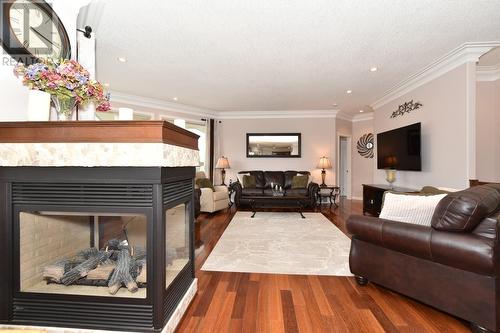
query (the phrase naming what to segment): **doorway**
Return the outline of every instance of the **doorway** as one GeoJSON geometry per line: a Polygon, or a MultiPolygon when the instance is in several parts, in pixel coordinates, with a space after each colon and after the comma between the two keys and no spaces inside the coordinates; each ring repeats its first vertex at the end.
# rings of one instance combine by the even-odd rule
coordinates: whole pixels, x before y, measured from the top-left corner
{"type": "Polygon", "coordinates": [[[340,196],[349,199],[351,198],[351,137],[338,134],[338,136],[337,163],[338,167],[337,178],[338,182],[337,183],[340,188],[340,196]]]}

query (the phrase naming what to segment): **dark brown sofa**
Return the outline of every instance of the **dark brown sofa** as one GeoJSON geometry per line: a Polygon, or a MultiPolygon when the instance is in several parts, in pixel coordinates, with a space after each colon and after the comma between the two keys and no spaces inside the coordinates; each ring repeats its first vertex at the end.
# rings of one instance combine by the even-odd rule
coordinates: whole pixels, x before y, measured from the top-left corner
{"type": "Polygon", "coordinates": [[[499,258],[500,186],[490,184],[470,188],[466,190],[449,194],[439,202],[432,219],[432,226],[428,227],[364,216],[351,216],[347,222],[347,231],[353,235],[350,256],[350,268],[360,286],[366,284],[368,280],[413,298],[470,322],[474,332],[500,331],[500,318],[498,306],[500,299],[499,283],[500,256],[499,258]]]}
{"type": "Polygon", "coordinates": [[[235,192],[234,202],[238,207],[242,205],[251,205],[252,197],[259,196],[269,196],[270,200],[273,200],[273,196],[271,187],[271,183],[279,185],[283,188],[285,196],[302,196],[306,198],[309,206],[314,208],[316,204],[316,197],[319,187],[319,185],[311,181],[306,188],[292,189],[292,183],[293,177],[299,174],[302,175],[310,175],[310,172],[306,171],[240,171],[240,175],[248,174],[254,176],[256,180],[256,184],[255,188],[243,188],[242,184],[238,181],[231,185],[235,192]]]}

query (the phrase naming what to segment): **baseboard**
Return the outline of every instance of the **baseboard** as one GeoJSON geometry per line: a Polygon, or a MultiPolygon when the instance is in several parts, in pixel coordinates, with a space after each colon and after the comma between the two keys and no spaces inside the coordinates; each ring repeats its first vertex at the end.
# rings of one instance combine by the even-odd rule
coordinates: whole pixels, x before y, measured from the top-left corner
{"type": "Polygon", "coordinates": [[[353,196],[352,198],[351,196],[351,200],[356,200],[361,201],[364,199],[361,197],[357,197],[353,196]]]}

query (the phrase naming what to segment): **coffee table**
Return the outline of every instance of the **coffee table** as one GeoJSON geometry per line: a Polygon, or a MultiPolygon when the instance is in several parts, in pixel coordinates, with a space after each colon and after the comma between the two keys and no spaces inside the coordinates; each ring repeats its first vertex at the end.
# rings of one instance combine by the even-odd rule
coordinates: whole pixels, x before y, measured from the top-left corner
{"type": "Polygon", "coordinates": [[[251,218],[254,218],[259,208],[275,208],[279,209],[294,208],[298,211],[302,218],[306,218],[303,214],[303,210],[307,205],[309,198],[301,196],[253,196],[250,200],[251,210],[252,208],[252,214],[251,218]]]}

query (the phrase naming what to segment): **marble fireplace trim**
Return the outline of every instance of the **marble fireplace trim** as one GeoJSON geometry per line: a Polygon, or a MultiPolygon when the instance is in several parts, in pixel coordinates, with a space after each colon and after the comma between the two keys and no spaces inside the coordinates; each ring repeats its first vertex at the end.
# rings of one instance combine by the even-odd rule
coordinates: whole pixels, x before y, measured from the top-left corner
{"type": "Polygon", "coordinates": [[[24,167],[28,166],[37,167],[172,167],[199,166],[199,154],[197,150],[161,143],[0,143],[0,167],[24,167]]]}
{"type": "MultiPolygon", "coordinates": [[[[177,327],[197,292],[197,279],[194,279],[190,287],[178,305],[161,333],[173,333],[177,327]]],[[[90,330],[86,329],[77,329],[65,328],[47,327],[29,326],[13,325],[0,325],[0,332],[2,329],[15,330],[28,330],[39,331],[45,333],[128,333],[130,332],[118,331],[90,330]]]]}

